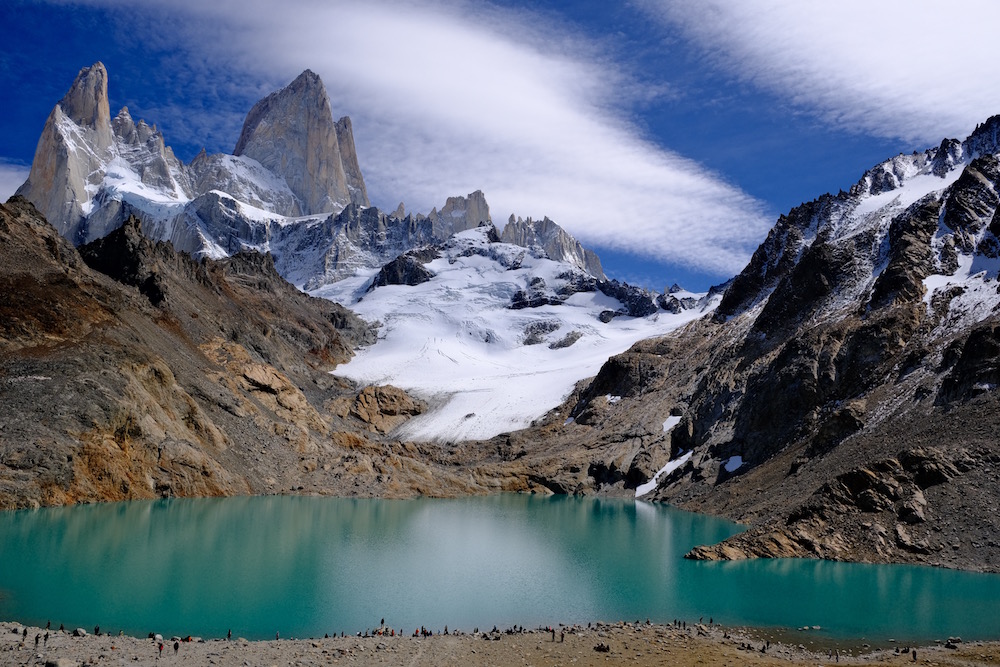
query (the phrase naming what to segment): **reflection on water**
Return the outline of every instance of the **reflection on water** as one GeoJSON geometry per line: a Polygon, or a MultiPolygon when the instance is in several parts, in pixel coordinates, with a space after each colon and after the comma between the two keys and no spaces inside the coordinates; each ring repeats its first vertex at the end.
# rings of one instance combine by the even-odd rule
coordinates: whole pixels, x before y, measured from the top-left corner
{"type": "Polygon", "coordinates": [[[229,630],[246,637],[309,636],[365,630],[383,619],[395,627],[464,628],[648,618],[664,622],[712,617],[724,623],[790,627],[820,625],[829,635],[927,640],[949,635],[1000,639],[1000,622],[994,605],[1000,597],[1000,577],[927,568],[850,565],[815,561],[786,560],[704,564],[681,558],[694,545],[719,541],[740,530],[735,524],[654,505],[629,501],[510,495],[450,500],[422,499],[404,501],[279,497],[152,501],[0,513],[0,618],[118,630],[221,637],[229,630]]]}

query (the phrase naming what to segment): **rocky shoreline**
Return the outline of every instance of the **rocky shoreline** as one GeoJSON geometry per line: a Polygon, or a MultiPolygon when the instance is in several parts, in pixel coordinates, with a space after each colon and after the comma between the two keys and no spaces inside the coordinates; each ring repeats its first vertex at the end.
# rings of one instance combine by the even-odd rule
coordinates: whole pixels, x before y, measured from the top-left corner
{"type": "Polygon", "coordinates": [[[43,665],[55,667],[76,667],[119,664],[156,665],[162,660],[172,663],[227,666],[348,664],[360,666],[390,664],[409,665],[541,665],[572,664],[581,666],[614,664],[647,665],[711,665],[888,664],[913,664],[960,665],[995,664],[1000,658],[1000,642],[955,642],[919,647],[899,646],[891,642],[871,646],[863,640],[832,641],[817,633],[801,631],[771,631],[697,623],[653,624],[648,622],[591,624],[532,630],[437,634],[426,636],[381,636],[251,641],[244,639],[146,638],[107,634],[94,635],[83,630],[61,631],[0,622],[0,665],[43,665]]]}

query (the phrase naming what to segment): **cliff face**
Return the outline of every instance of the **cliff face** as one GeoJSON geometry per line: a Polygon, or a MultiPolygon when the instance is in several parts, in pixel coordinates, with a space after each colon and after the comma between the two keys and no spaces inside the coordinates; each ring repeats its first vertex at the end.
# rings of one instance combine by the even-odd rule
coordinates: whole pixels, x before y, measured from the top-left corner
{"type": "Polygon", "coordinates": [[[107,93],[108,76],[103,64],[97,63],[91,67],[82,69],[68,92],[53,109],[45,123],[36,151],[28,181],[17,192],[33,202],[46,218],[54,221],[61,234],[73,240],[80,240],[87,235],[82,230],[85,214],[89,213],[91,197],[87,187],[97,187],[103,175],[102,169],[115,155],[107,93]]]}
{"type": "Polygon", "coordinates": [[[584,248],[581,244],[558,225],[546,217],[539,221],[529,218],[525,220],[512,216],[505,227],[501,238],[503,242],[529,247],[538,246],[552,259],[559,261],[565,261],[578,267],[598,279],[606,279],[600,261],[595,252],[584,248]]]}
{"type": "Polygon", "coordinates": [[[234,152],[236,156],[244,155],[254,159],[271,172],[283,178],[302,205],[301,215],[331,212],[351,202],[362,206],[370,206],[358,163],[350,120],[346,117],[335,123],[326,89],[317,74],[307,70],[287,86],[258,102],[248,114],[234,152]]]}

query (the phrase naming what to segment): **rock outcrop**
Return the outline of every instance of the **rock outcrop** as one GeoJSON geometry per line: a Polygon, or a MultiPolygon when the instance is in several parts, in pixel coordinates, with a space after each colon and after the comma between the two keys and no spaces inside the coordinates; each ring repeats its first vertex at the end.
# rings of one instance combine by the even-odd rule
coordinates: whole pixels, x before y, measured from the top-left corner
{"type": "Polygon", "coordinates": [[[103,167],[115,156],[107,90],[108,76],[104,65],[99,62],[81,69],[70,89],[51,112],[42,131],[28,179],[16,193],[31,201],[47,219],[51,220],[62,235],[76,242],[86,241],[86,233],[80,230],[91,203],[91,195],[87,187],[97,187],[103,177],[103,167]]]}
{"type": "Polygon", "coordinates": [[[606,278],[597,254],[583,247],[579,242],[548,217],[538,220],[515,218],[512,214],[501,236],[501,241],[529,248],[536,246],[542,248],[546,255],[553,260],[566,262],[578,267],[601,281],[606,278]]]}

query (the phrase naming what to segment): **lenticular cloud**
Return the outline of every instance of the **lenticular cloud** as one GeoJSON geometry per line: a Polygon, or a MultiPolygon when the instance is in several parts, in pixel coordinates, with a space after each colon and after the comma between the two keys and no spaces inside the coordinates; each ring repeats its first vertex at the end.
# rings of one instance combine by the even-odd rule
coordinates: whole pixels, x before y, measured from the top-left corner
{"type": "Polygon", "coordinates": [[[755,0],[743,2],[708,0],[699,3],[649,2],[642,6],[673,31],[678,27],[722,67],[821,116],[825,120],[847,130],[931,144],[945,136],[963,138],[980,122],[1000,112],[1000,88],[992,84],[995,77],[995,27],[1000,21],[1000,4],[978,0],[957,0],[946,3],[906,0],[888,0],[876,3],[859,0],[845,0],[835,3],[805,3],[792,0],[755,0]]]}

